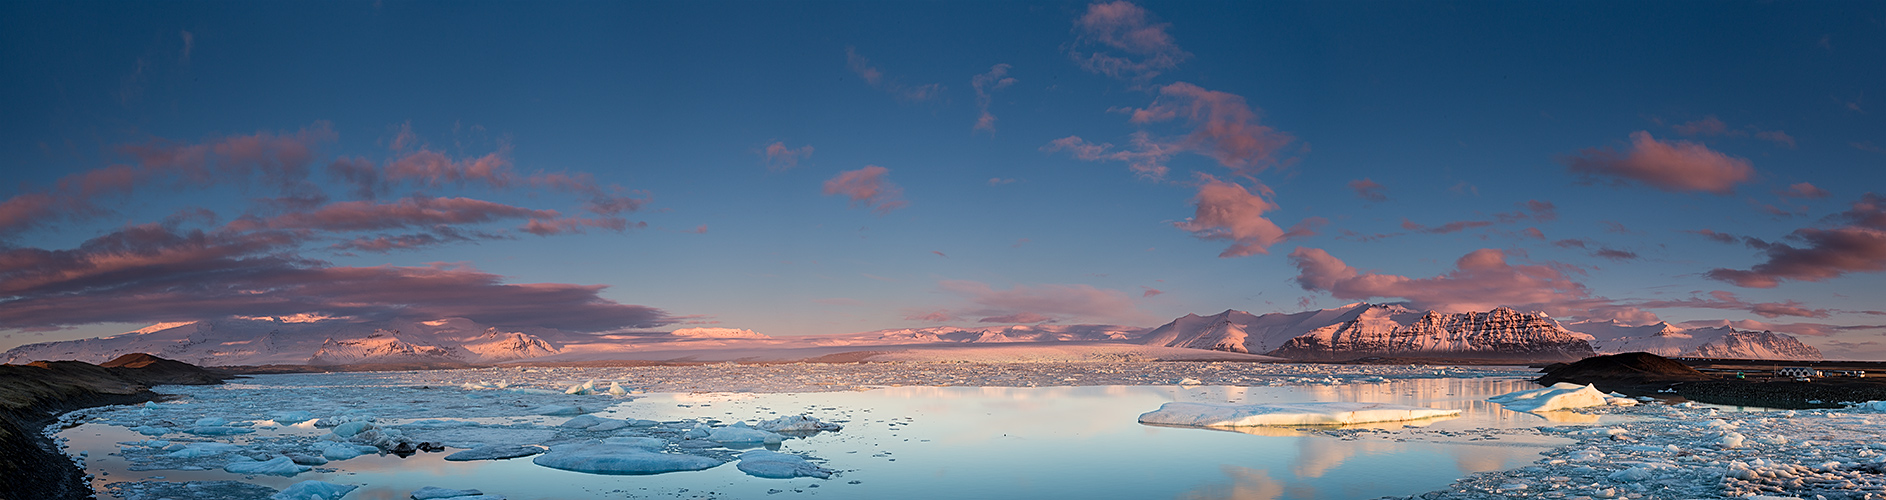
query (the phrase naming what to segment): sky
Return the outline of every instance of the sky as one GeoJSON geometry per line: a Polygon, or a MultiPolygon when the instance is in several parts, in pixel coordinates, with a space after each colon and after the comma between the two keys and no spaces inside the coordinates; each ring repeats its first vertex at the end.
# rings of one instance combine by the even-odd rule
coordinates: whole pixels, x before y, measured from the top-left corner
{"type": "Polygon", "coordinates": [[[0,10],[0,347],[120,333],[154,323],[232,316],[381,319],[461,316],[491,324],[602,332],[720,326],[782,336],[923,327],[1053,323],[1156,326],[1188,313],[1301,311],[1369,300],[1456,313],[1507,306],[1563,320],[1722,326],[1793,333],[1835,358],[1886,359],[1886,56],[1886,3],[1857,2],[383,2],[5,2],[0,10]]]}

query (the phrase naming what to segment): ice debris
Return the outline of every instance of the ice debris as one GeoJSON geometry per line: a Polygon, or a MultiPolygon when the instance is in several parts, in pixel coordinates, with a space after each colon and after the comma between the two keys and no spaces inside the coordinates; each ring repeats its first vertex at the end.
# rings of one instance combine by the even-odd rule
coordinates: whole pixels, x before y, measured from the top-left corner
{"type": "Polygon", "coordinates": [[[778,479],[788,479],[796,477],[813,477],[827,480],[835,471],[816,466],[804,458],[798,455],[762,450],[754,450],[742,453],[737,468],[751,476],[778,479]]]}
{"type": "Polygon", "coordinates": [[[1158,410],[1143,414],[1138,418],[1141,423],[1187,426],[1216,427],[1319,425],[1334,425],[1413,420],[1459,415],[1462,411],[1457,409],[1441,409],[1380,403],[1339,402],[1285,403],[1252,405],[1170,402],[1162,405],[1158,410]]]}
{"type": "Polygon", "coordinates": [[[722,464],[719,460],[698,456],[654,452],[640,447],[624,444],[611,444],[593,440],[588,442],[559,445],[533,459],[533,463],[541,466],[578,472],[601,474],[632,475],[658,474],[669,472],[704,470],[722,464]]]}
{"type": "Polygon", "coordinates": [[[171,445],[164,448],[170,452],[165,455],[172,458],[199,458],[223,454],[241,450],[242,447],[234,444],[213,442],[191,442],[181,446],[171,445]]]}
{"type": "MultiPolygon", "coordinates": [[[[1545,388],[1515,392],[1492,397],[1488,401],[1500,404],[1508,410],[1526,412],[1541,412],[1609,405],[1608,399],[1612,399],[1596,389],[1595,385],[1580,385],[1561,382],[1545,388]]],[[[1624,402],[1630,400],[1616,397],[1624,402]]]]}
{"type": "Polygon", "coordinates": [[[252,474],[290,476],[309,471],[312,467],[296,464],[289,457],[279,456],[266,461],[257,461],[244,456],[224,466],[225,471],[237,474],[252,474]]]}
{"type": "Polygon", "coordinates": [[[359,486],[338,484],[315,480],[310,480],[297,483],[270,497],[273,500],[339,500],[359,486]]]}
{"type": "Polygon", "coordinates": [[[760,422],[756,427],[761,430],[773,432],[798,432],[835,431],[842,430],[842,425],[822,422],[813,417],[802,415],[793,415],[760,422]]]}
{"type": "Polygon", "coordinates": [[[603,439],[602,442],[609,444],[620,444],[638,447],[653,450],[659,450],[667,446],[667,441],[658,438],[648,437],[620,436],[618,437],[611,437],[603,439]]]}

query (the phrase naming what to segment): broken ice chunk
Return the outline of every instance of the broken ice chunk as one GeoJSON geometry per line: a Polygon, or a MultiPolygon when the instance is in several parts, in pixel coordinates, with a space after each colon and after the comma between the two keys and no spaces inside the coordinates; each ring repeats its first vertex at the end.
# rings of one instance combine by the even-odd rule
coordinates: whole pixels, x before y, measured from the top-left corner
{"type": "Polygon", "coordinates": [[[842,430],[842,425],[822,422],[813,417],[802,415],[793,415],[760,422],[756,427],[762,430],[775,432],[792,431],[799,432],[822,431],[833,431],[842,430]]]}
{"type": "Polygon", "coordinates": [[[731,443],[755,443],[776,444],[784,441],[785,436],[776,433],[755,429],[748,426],[743,422],[738,422],[731,426],[712,429],[707,437],[708,440],[724,444],[731,443]]]}
{"type": "Polygon", "coordinates": [[[708,457],[653,452],[637,446],[592,442],[559,445],[533,459],[533,463],[541,466],[572,471],[599,474],[632,475],[657,474],[669,472],[702,470],[721,465],[720,461],[708,457]]]}
{"type": "Polygon", "coordinates": [[[284,490],[270,497],[273,500],[338,500],[358,487],[354,485],[344,485],[315,480],[310,480],[297,483],[284,490]]]}
{"type": "Polygon", "coordinates": [[[1459,415],[1461,410],[1454,409],[1440,409],[1379,403],[1334,402],[1243,405],[1171,402],[1163,404],[1160,409],[1139,416],[1140,423],[1189,426],[1212,427],[1315,425],[1333,425],[1414,420],[1459,415]]]}
{"type": "Polygon", "coordinates": [[[1575,384],[1561,382],[1546,388],[1515,392],[1492,397],[1487,400],[1499,404],[1511,411],[1541,412],[1608,405],[1607,397],[1593,385],[1580,386],[1575,384]]]}
{"type": "Polygon", "coordinates": [[[483,446],[453,453],[443,458],[448,461],[500,460],[534,455],[544,452],[542,448],[533,446],[510,445],[512,446],[483,446]]]}
{"type": "Polygon", "coordinates": [[[743,472],[756,477],[779,479],[788,479],[796,477],[813,477],[821,479],[828,479],[834,471],[816,466],[801,456],[762,450],[756,450],[742,453],[737,468],[743,472]]]}
{"type": "Polygon", "coordinates": [[[569,428],[588,428],[604,422],[606,419],[589,415],[582,415],[571,419],[559,425],[560,427],[569,428]]]}
{"type": "Polygon", "coordinates": [[[281,456],[265,461],[257,461],[243,457],[224,466],[225,471],[237,474],[256,474],[290,476],[309,471],[312,467],[296,464],[288,457],[281,456]]]}

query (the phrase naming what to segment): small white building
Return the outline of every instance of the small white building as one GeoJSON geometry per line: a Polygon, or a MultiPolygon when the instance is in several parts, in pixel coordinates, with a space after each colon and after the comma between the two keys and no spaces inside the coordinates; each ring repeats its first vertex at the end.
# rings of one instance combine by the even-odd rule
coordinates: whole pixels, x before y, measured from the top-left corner
{"type": "Polygon", "coordinates": [[[1820,371],[1810,367],[1787,367],[1779,369],[1779,374],[1786,377],[1800,378],[1821,377],[1822,373],[1820,371]]]}

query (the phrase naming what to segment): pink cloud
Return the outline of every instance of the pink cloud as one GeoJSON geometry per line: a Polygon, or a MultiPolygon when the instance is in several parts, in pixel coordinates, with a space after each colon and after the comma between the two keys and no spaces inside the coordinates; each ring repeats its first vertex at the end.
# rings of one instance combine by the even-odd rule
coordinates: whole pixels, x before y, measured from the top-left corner
{"type": "Polygon", "coordinates": [[[1663,142],[1655,139],[1645,130],[1631,133],[1633,146],[1630,151],[1622,155],[1607,149],[1590,148],[1564,159],[1571,171],[1590,178],[1610,177],[1618,184],[1630,179],[1666,191],[1702,191],[1729,195],[1736,184],[1746,182],[1755,172],[1748,160],[1728,156],[1709,149],[1701,144],[1682,141],[1663,142]]]}
{"type": "Polygon", "coordinates": [[[888,169],[879,166],[869,165],[862,169],[843,172],[823,183],[823,194],[828,196],[841,195],[849,199],[853,207],[866,207],[881,215],[909,205],[902,197],[902,189],[887,179],[888,169]]]}
{"type": "Polygon", "coordinates": [[[223,183],[257,182],[289,197],[311,197],[319,194],[306,179],[314,150],[321,144],[334,140],[335,135],[326,122],[317,122],[292,134],[277,134],[265,131],[253,134],[219,137],[201,143],[187,144],[155,139],[144,143],[119,146],[115,151],[136,160],[129,164],[113,165],[64,176],[50,190],[29,190],[0,202],[0,237],[59,221],[85,220],[110,215],[114,212],[95,203],[97,198],[108,195],[130,195],[137,188],[194,186],[205,187],[223,183]]]}
{"type": "Polygon", "coordinates": [[[1756,138],[1773,142],[1778,145],[1784,146],[1790,149],[1795,149],[1797,144],[1794,138],[1783,131],[1775,130],[1773,131],[1759,131],[1754,134],[1756,138]]]}
{"type": "Polygon", "coordinates": [[[1505,252],[1495,249],[1480,249],[1457,259],[1455,269],[1439,276],[1418,279],[1401,276],[1359,271],[1321,249],[1301,247],[1290,253],[1290,260],[1300,270],[1296,280],[1304,290],[1328,292],[1335,298],[1347,300],[1366,300],[1374,298],[1400,298],[1408,301],[1413,307],[1451,312],[1488,310],[1494,307],[1564,303],[1587,298],[1587,288],[1565,276],[1557,265],[1512,265],[1506,262],[1505,252]]]}
{"type": "Polygon", "coordinates": [[[1743,240],[1733,235],[1722,233],[1708,229],[1700,229],[1702,230],[1685,231],[1700,235],[1715,242],[1731,244],[1738,243],[1743,240]]]}
{"type": "Polygon", "coordinates": [[[265,228],[276,229],[314,229],[326,231],[360,231],[446,224],[467,224],[488,222],[505,219],[556,218],[559,214],[552,210],[537,210],[468,198],[434,198],[417,195],[390,203],[367,201],[335,202],[311,212],[290,213],[264,220],[242,219],[231,223],[232,229],[249,230],[265,228]]]}
{"type": "Polygon", "coordinates": [[[1446,234],[1471,229],[1491,226],[1495,223],[1491,221],[1459,221],[1449,222],[1440,226],[1430,227],[1410,221],[1404,218],[1401,227],[1410,231],[1434,234],[1446,234]]]}
{"type": "Polygon", "coordinates": [[[984,130],[993,132],[996,119],[988,110],[992,102],[992,92],[1016,83],[1017,79],[1005,76],[1012,65],[1006,64],[996,64],[987,72],[972,77],[972,87],[976,94],[976,100],[979,111],[979,118],[971,130],[984,130]]]}
{"type": "Polygon", "coordinates": [[[1165,121],[1175,118],[1184,118],[1193,130],[1176,144],[1184,149],[1212,157],[1222,165],[1242,173],[1255,173],[1273,164],[1277,152],[1294,141],[1294,137],[1260,123],[1256,111],[1248,105],[1243,97],[1225,92],[1208,90],[1189,83],[1177,82],[1160,88],[1160,96],[1149,108],[1132,110],[1132,122],[1142,124],[1165,121]]]}
{"type": "Polygon", "coordinates": [[[1383,202],[1388,200],[1387,195],[1383,192],[1384,188],[1381,184],[1375,182],[1368,178],[1353,180],[1347,184],[1355,193],[1357,197],[1366,201],[1377,202],[1383,202]]]}
{"type": "Polygon", "coordinates": [[[1070,56],[1086,70],[1111,77],[1143,82],[1157,76],[1161,71],[1175,67],[1191,55],[1179,48],[1167,30],[1169,24],[1151,22],[1145,9],[1124,0],[1111,2],[1090,4],[1087,11],[1075,21],[1076,42],[1070,49],[1070,56]]]}
{"type": "Polygon", "coordinates": [[[1196,207],[1194,217],[1174,223],[1175,227],[1192,233],[1197,238],[1208,240],[1230,240],[1235,244],[1220,253],[1219,257],[1238,257],[1268,253],[1267,248],[1286,239],[1285,231],[1262,214],[1278,207],[1265,198],[1272,195],[1268,187],[1258,184],[1259,194],[1253,194],[1240,184],[1221,181],[1201,173],[1202,183],[1194,200],[1196,207]]]}
{"type": "MultiPolygon", "coordinates": [[[[1060,284],[1018,285],[1006,290],[997,290],[984,283],[964,280],[943,280],[938,285],[944,290],[959,295],[980,308],[967,313],[982,316],[986,319],[1001,317],[1020,317],[1025,314],[1043,321],[1051,320],[1116,322],[1122,324],[1135,324],[1158,320],[1139,310],[1126,293],[1117,290],[1096,288],[1085,284],[1066,285],[1060,284]]],[[[1038,322],[1034,321],[1004,321],[1009,322],[1038,322]]]]}
{"type": "Polygon", "coordinates": [[[1164,291],[1142,286],[1144,290],[1142,294],[1143,298],[1156,296],[1165,293],[1164,291]]]}
{"type": "Polygon", "coordinates": [[[806,145],[799,148],[789,148],[782,142],[776,141],[766,146],[762,151],[768,169],[774,171],[783,171],[788,170],[796,166],[800,160],[807,158],[813,153],[814,149],[811,145],[806,145]]]}
{"type": "Polygon", "coordinates": [[[1545,240],[1546,238],[1542,231],[1535,227],[1530,227],[1521,231],[1520,234],[1525,237],[1532,239],[1545,240]]]}
{"type": "Polygon", "coordinates": [[[383,175],[389,182],[412,182],[431,187],[447,185],[462,185],[468,182],[478,182],[497,188],[507,187],[518,180],[511,170],[512,164],[505,149],[479,157],[456,161],[441,153],[423,149],[397,159],[385,166],[383,175]]]}
{"type": "Polygon", "coordinates": [[[1802,247],[1747,238],[1746,242],[1766,254],[1767,260],[1747,270],[1720,268],[1709,271],[1706,276],[1740,286],[1756,288],[1774,288],[1784,280],[1807,281],[1823,281],[1856,272],[1872,272],[1886,270],[1886,198],[1868,192],[1847,211],[1832,217],[1851,224],[1832,228],[1804,228],[1793,231],[1788,237],[1803,243],[1802,247]]]}
{"type": "Polygon", "coordinates": [[[28,328],[112,322],[188,321],[235,315],[264,316],[311,314],[365,318],[414,317],[418,318],[465,317],[495,325],[542,326],[582,331],[658,326],[670,322],[666,313],[654,308],[621,304],[598,296],[603,286],[556,284],[504,284],[499,276],[460,266],[400,267],[336,267],[286,254],[300,241],[287,233],[179,232],[156,223],[129,227],[88,241],[72,251],[14,247],[0,252],[0,308],[0,328],[28,328]]]}

